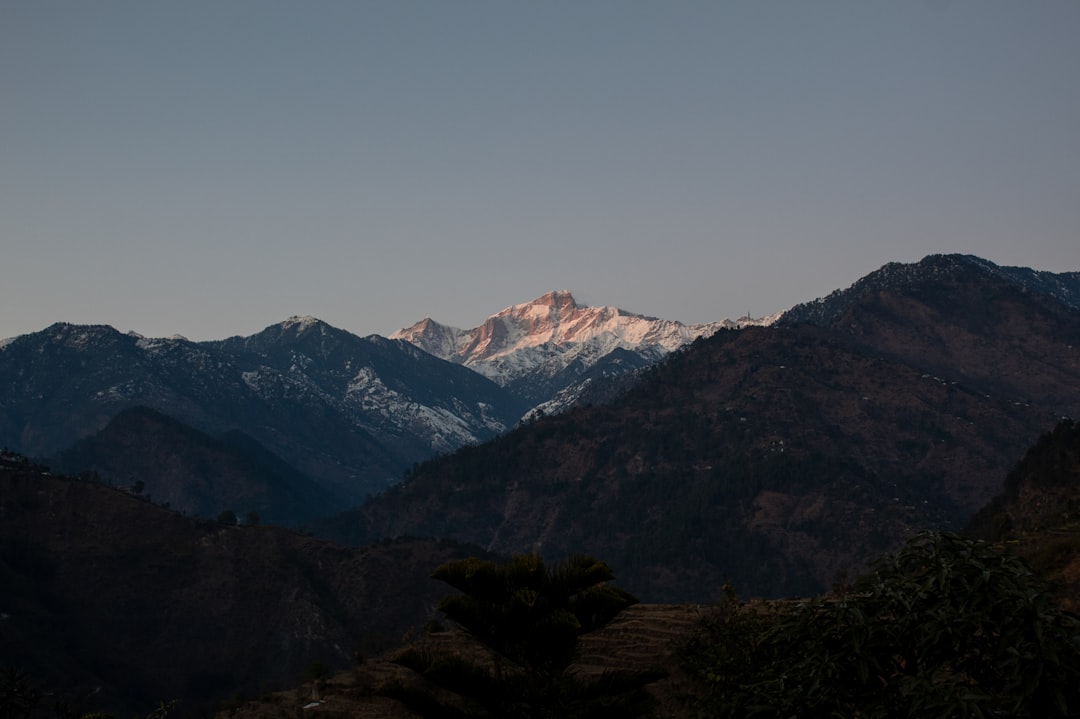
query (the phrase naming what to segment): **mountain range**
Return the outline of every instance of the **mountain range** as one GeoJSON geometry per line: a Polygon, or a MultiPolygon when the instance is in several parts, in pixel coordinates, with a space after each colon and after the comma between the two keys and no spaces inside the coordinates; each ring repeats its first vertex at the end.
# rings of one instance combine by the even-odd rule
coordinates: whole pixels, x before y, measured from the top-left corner
{"type": "MultiPolygon", "coordinates": [[[[476,330],[443,332],[442,358],[402,338],[359,337],[310,318],[292,318],[250,337],[194,343],[181,338],[149,339],[103,327],[59,324],[0,344],[0,445],[49,460],[53,473],[0,451],[0,663],[25,666],[65,695],[113,696],[126,714],[180,696],[197,709],[237,692],[292,681],[313,660],[340,667],[360,644],[391,641],[432,617],[444,588],[428,579],[433,567],[454,556],[535,552],[549,558],[588,552],[614,568],[619,584],[647,602],[713,602],[730,590],[743,596],[808,596],[844,580],[912,534],[927,528],[963,528],[972,518],[986,535],[1031,545],[1071,592],[1078,586],[1074,539],[1061,534],[1076,523],[1076,425],[1063,419],[1080,413],[1080,275],[1001,267],[969,255],[933,255],[913,264],[889,264],[831,295],[758,323],[685,331],[688,344],[635,346],[634,316],[594,307],[592,326],[575,324],[588,310],[562,292],[509,308],[476,330]],[[502,353],[514,360],[490,366],[488,376],[470,368],[502,353]],[[300,524],[323,539],[262,524],[300,524]],[[527,394],[562,373],[551,394],[527,394]],[[517,379],[490,367],[523,369],[517,379]]],[[[409,335],[422,345],[425,322],[409,335]]]]}
{"type": "MultiPolygon", "coordinates": [[[[500,311],[469,331],[424,320],[390,337],[359,337],[310,317],[292,317],[255,335],[208,342],[140,337],[105,326],[56,325],[0,344],[0,444],[74,473],[89,471],[115,486],[135,486],[178,510],[209,518],[227,509],[287,525],[305,525],[381,494],[355,527],[337,520],[337,537],[361,542],[401,533],[454,536],[505,552],[566,544],[579,532],[548,517],[541,528],[488,505],[525,477],[604,476],[606,502],[657,471],[684,486],[743,462],[760,482],[758,467],[787,461],[809,477],[818,464],[904,506],[915,502],[911,522],[871,521],[887,546],[910,522],[957,523],[986,502],[1012,457],[1055,418],[1076,415],[1079,275],[1002,267],[971,255],[935,255],[913,264],[892,263],[825,298],[794,307],[780,316],[688,326],[607,307],[584,307],[563,290],[500,311]],[[428,477],[460,474],[454,461],[482,455],[482,476],[468,487],[494,485],[468,512],[495,512],[480,523],[503,528],[494,533],[471,532],[472,519],[456,521],[428,477]],[[377,520],[380,509],[411,493],[427,494],[428,519],[415,506],[396,508],[391,520],[377,520]],[[536,444],[530,456],[509,463],[497,449],[515,443],[536,444]],[[577,448],[534,438],[552,432],[574,438],[577,448]],[[388,493],[408,473],[408,486],[388,493]]],[[[815,550],[814,561],[772,573],[766,593],[821,586],[847,560],[815,550]]],[[[790,533],[771,526],[796,509],[773,507],[773,492],[750,538],[770,554],[790,533]]],[[[642,530],[650,523],[603,508],[612,523],[642,530]]],[[[551,486],[544,490],[560,516],[575,517],[551,486]]],[[[687,501],[667,487],[655,501],[687,501]]]]}
{"type": "Polygon", "coordinates": [[[548,411],[570,406],[608,380],[656,362],[669,351],[723,324],[696,326],[632,315],[609,307],[589,308],[577,305],[569,293],[553,293],[499,313],[470,334],[427,321],[399,334],[409,338],[359,337],[310,317],[293,317],[251,336],[196,343],[183,338],[151,339],[105,327],[60,324],[0,343],[0,444],[73,472],[91,470],[117,486],[142,481],[148,492],[179,509],[209,517],[226,508],[263,513],[275,521],[293,524],[352,505],[396,482],[416,462],[506,433],[539,404],[548,411]],[[267,480],[236,474],[205,482],[208,467],[219,473],[236,465],[237,453],[248,454],[239,463],[250,467],[276,463],[290,467],[267,480]],[[471,338],[465,351],[437,357],[439,333],[471,338]],[[174,450],[191,441],[224,454],[212,459],[174,450]],[[123,412],[142,406],[176,422],[152,421],[147,413],[137,422],[123,412]],[[174,457],[171,473],[149,470],[163,456],[174,457]],[[185,477],[204,477],[182,487],[185,477]]]}
{"type": "Polygon", "coordinates": [[[753,595],[782,596],[815,594],[921,528],[959,528],[998,491],[1007,472],[1037,437],[1063,418],[1080,414],[1080,310],[1075,303],[1080,276],[1001,268],[969,255],[938,255],[912,265],[889,265],[823,300],[793,308],[771,326],[721,331],[670,356],[614,401],[545,418],[494,440],[423,464],[404,482],[326,527],[325,533],[353,543],[402,534],[454,537],[503,553],[537,551],[549,557],[580,550],[607,558],[626,587],[649,601],[715,600],[726,581],[753,595]]]}

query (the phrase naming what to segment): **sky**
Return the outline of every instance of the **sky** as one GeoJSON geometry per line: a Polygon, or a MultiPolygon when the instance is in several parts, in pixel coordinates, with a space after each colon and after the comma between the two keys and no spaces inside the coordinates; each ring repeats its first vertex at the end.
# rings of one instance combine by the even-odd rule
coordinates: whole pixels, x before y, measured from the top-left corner
{"type": "Polygon", "coordinates": [[[1070,0],[771,1],[411,0],[186,0],[182,2],[5,0],[0,3],[0,338],[36,331],[61,321],[200,340],[251,334],[293,315],[311,315],[360,335],[390,333],[426,317],[463,329],[478,326],[488,315],[556,289],[571,289],[578,301],[691,323],[770,314],[849,285],[889,261],[912,262],[938,252],[972,253],[998,264],[1080,272],[1080,3],[1070,0]]]}

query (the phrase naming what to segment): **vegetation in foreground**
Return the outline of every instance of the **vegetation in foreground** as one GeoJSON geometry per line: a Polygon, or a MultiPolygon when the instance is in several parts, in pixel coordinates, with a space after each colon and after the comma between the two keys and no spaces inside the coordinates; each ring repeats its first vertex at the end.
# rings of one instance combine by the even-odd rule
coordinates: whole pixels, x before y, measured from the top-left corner
{"type": "Polygon", "coordinates": [[[680,652],[688,668],[709,687],[696,706],[703,717],[851,717],[885,719],[904,717],[1080,717],[1080,619],[1060,609],[1047,587],[1021,559],[1000,553],[988,544],[947,533],[921,533],[894,555],[885,558],[847,590],[806,602],[759,605],[738,602],[732,594],[718,617],[708,620],[683,645],[680,652]]]}
{"type": "Polygon", "coordinates": [[[426,717],[497,717],[501,719],[522,719],[592,717],[611,719],[646,715],[656,704],[643,688],[663,675],[660,671],[608,671],[596,680],[570,670],[583,635],[601,628],[638,600],[607,583],[614,577],[607,564],[581,554],[550,567],[538,556],[518,555],[505,564],[475,559],[450,562],[439,567],[433,576],[462,592],[446,597],[438,607],[486,648],[487,656],[474,657],[414,647],[403,652],[395,661],[415,671],[432,685],[427,688],[396,683],[383,688],[383,694],[402,700],[410,709],[426,717]]]}

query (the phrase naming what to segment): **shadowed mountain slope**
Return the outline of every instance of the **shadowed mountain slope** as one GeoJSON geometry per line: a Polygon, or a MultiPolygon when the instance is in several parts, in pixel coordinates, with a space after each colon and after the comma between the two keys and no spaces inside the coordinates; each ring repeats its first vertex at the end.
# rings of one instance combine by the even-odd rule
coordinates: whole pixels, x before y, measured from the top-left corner
{"type": "Polygon", "coordinates": [[[113,486],[130,488],[137,484],[147,498],[181,512],[207,518],[215,517],[224,510],[232,510],[242,517],[253,511],[264,523],[290,525],[333,512],[339,503],[335,496],[267,450],[259,442],[236,429],[215,438],[147,407],[135,407],[120,412],[102,431],[80,441],[53,461],[54,468],[68,473],[93,472],[103,481],[113,486]]]}
{"type": "Polygon", "coordinates": [[[492,437],[517,422],[525,405],[490,381],[465,368],[433,357],[405,342],[376,337],[360,338],[310,318],[292,318],[251,337],[196,344],[183,339],[148,339],[118,332],[111,327],[58,324],[0,345],[0,444],[37,458],[53,455],[104,428],[120,412],[134,406],[148,406],[211,436],[239,430],[335,495],[340,505],[348,506],[398,480],[406,467],[433,454],[492,437]]]}
{"type": "Polygon", "coordinates": [[[930,527],[959,527],[998,491],[1007,471],[1033,441],[1065,415],[1080,414],[1080,311],[1043,292],[1020,289],[983,265],[948,256],[912,266],[908,283],[846,297],[843,319],[822,323],[787,321],[781,326],[721,332],[672,357],[622,398],[607,406],[585,408],[542,420],[484,446],[425,464],[409,479],[335,524],[334,536],[359,542],[404,533],[458,538],[502,552],[539,550],[549,557],[577,550],[608,559],[625,587],[647,602],[716,598],[723,580],[732,580],[743,594],[780,595],[817,593],[841,574],[894,547],[913,531],[930,527]],[[959,271],[939,272],[941,262],[959,271]]]}
{"type": "Polygon", "coordinates": [[[839,341],[1004,398],[1034,402],[1065,416],[1068,402],[1080,384],[1080,329],[1076,323],[1080,307],[1080,272],[1062,273],[1039,272],[1026,268],[1000,267],[980,258],[966,255],[935,255],[911,265],[893,263],[822,300],[793,307],[779,320],[782,327],[808,322],[831,330],[839,341]],[[1063,403],[1054,411],[1059,396],[1063,403]]]}

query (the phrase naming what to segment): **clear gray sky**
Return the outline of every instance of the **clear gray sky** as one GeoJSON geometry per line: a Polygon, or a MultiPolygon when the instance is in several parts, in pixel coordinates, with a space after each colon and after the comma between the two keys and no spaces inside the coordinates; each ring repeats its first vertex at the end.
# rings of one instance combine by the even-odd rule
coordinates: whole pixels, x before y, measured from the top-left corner
{"type": "Polygon", "coordinates": [[[580,300],[688,322],[767,314],[844,287],[888,261],[913,261],[933,252],[972,252],[997,263],[1080,272],[1080,3],[1074,0],[690,1],[196,0],[165,2],[3,0],[0,4],[0,338],[38,330],[56,321],[107,324],[148,335],[211,339],[251,333],[294,314],[310,314],[358,334],[387,334],[427,316],[462,328],[552,289],[571,289],[580,300]]]}

